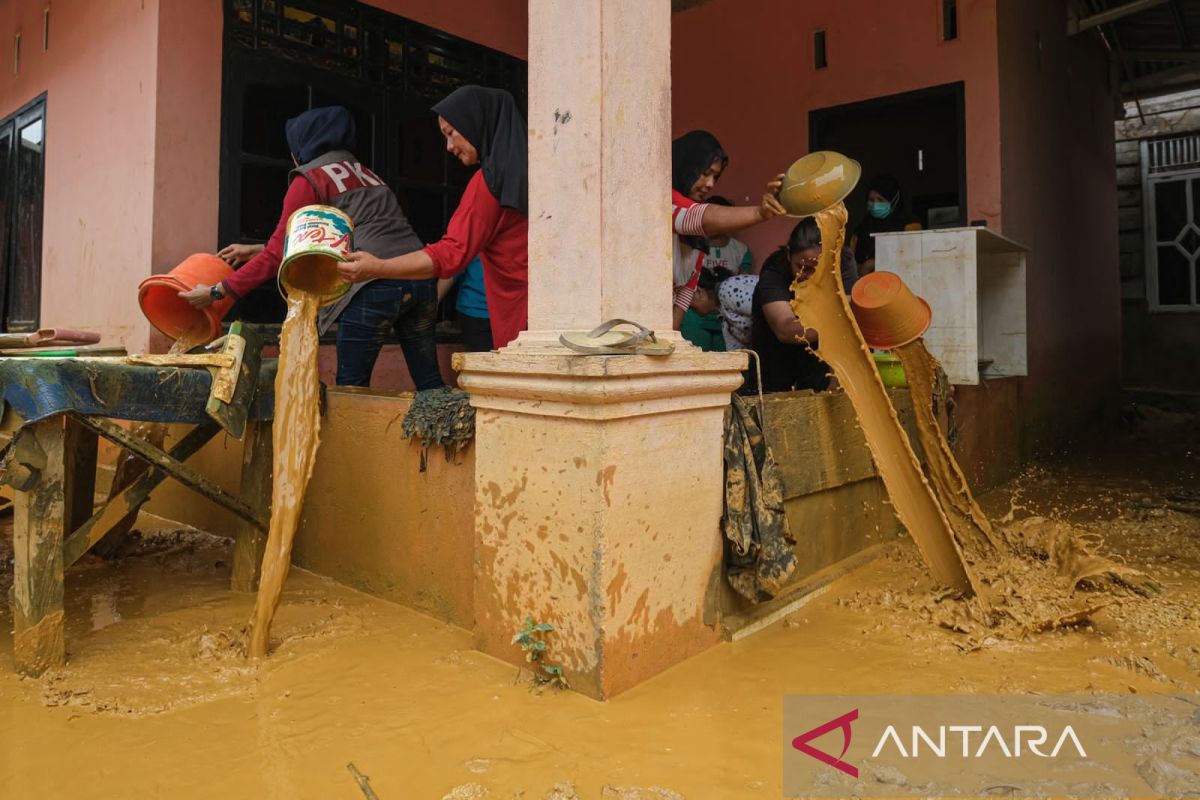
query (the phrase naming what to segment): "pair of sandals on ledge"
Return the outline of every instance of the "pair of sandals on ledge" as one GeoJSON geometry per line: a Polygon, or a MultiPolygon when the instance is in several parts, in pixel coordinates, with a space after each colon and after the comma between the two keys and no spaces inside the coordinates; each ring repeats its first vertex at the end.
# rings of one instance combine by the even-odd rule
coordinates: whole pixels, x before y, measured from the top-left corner
{"type": "Polygon", "coordinates": [[[579,353],[599,355],[624,355],[631,354],[653,356],[667,356],[675,350],[675,343],[657,338],[653,331],[638,323],[620,319],[614,319],[606,322],[589,332],[565,332],[559,336],[560,343],[566,347],[579,353]],[[615,330],[620,326],[629,326],[635,330],[615,330]]]}

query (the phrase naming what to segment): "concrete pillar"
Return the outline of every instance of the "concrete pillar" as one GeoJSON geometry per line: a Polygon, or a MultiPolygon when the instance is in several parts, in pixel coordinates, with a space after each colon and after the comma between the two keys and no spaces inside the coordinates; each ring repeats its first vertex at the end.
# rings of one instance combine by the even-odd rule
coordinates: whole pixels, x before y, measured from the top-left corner
{"type": "Polygon", "coordinates": [[[633,319],[670,336],[671,298],[670,157],[670,1],[664,0],[529,0],[530,330],[498,353],[457,355],[460,380],[477,410],[475,633],[480,650],[520,664],[524,658],[510,639],[526,617],[557,627],[548,637],[547,661],[563,665],[574,688],[598,698],[611,696],[716,643],[715,596],[720,582],[723,414],[745,366],[745,355],[702,353],[681,340],[671,357],[577,355],[556,343],[562,330],[586,330],[611,317],[633,319]]]}

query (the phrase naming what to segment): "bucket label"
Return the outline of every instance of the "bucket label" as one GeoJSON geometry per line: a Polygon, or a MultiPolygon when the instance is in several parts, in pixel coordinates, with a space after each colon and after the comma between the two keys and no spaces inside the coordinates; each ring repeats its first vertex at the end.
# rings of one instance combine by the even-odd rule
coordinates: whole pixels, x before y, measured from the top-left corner
{"type": "Polygon", "coordinates": [[[331,255],[341,260],[351,251],[352,226],[348,217],[340,211],[327,206],[307,206],[296,211],[289,220],[288,232],[284,256],[285,261],[297,255],[315,253],[331,255]]]}

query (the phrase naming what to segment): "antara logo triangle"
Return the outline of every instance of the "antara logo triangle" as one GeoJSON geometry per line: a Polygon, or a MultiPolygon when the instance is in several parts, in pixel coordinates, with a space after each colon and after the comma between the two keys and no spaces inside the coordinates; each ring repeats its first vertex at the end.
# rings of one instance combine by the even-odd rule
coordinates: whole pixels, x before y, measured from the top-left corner
{"type": "Polygon", "coordinates": [[[858,768],[842,760],[850,745],[852,736],[851,723],[858,718],[858,708],[827,722],[800,735],[792,740],[792,746],[801,752],[841,771],[856,779],[859,775],[858,768]],[[836,757],[812,746],[808,743],[838,728],[842,730],[844,741],[841,753],[836,757]]]}

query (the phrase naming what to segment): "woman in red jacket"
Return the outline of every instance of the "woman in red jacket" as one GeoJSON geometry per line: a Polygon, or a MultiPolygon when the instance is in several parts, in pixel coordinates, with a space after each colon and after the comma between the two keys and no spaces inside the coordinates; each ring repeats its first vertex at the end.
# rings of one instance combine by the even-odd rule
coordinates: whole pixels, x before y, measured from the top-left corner
{"type": "Polygon", "coordinates": [[[473,86],[460,87],[433,107],[448,150],[466,166],[482,166],[471,178],[441,240],[411,253],[384,260],[365,252],[355,252],[338,268],[343,277],[353,282],[382,278],[393,279],[449,278],[465,269],[477,255],[482,259],[494,347],[505,347],[527,326],[528,302],[527,214],[528,210],[527,127],[512,96],[503,90],[473,86]]]}

